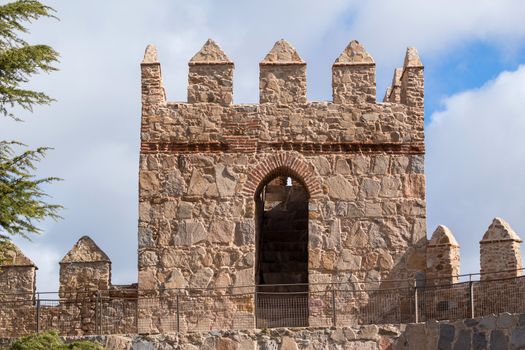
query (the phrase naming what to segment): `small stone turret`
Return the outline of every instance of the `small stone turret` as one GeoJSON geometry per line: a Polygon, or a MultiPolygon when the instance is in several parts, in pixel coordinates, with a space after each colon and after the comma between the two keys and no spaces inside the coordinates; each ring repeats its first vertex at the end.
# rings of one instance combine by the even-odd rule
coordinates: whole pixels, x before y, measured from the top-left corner
{"type": "Polygon", "coordinates": [[[412,108],[413,113],[423,119],[424,99],[424,80],[423,73],[424,67],[421,61],[418,53],[416,49],[412,47],[407,49],[404,61],[403,70],[401,78],[400,102],[412,108]]]}
{"type": "Polygon", "coordinates": [[[427,245],[427,284],[430,285],[449,284],[458,282],[458,276],[460,272],[460,258],[459,245],[449,228],[440,224],[436,229],[427,245]]]}
{"type": "Polygon", "coordinates": [[[2,244],[3,256],[0,256],[0,293],[11,294],[10,298],[17,298],[23,300],[32,300],[35,290],[36,274],[37,266],[26,256],[22,252],[17,246],[9,242],[2,244]]]}
{"type": "Polygon", "coordinates": [[[507,222],[500,218],[495,218],[480,242],[480,256],[481,280],[517,277],[522,275],[522,261],[520,249],[521,239],[513,230],[507,222]]]}
{"type": "Polygon", "coordinates": [[[234,64],[217,44],[209,38],[202,48],[192,58],[189,63],[188,103],[208,102],[224,105],[231,105],[233,98],[233,76],[234,64]]]}
{"type": "Polygon", "coordinates": [[[83,236],[71,249],[60,262],[60,283],[59,292],[61,297],[66,297],[70,298],[77,293],[93,291],[105,291],[109,290],[111,278],[111,262],[109,258],[96,244],[89,236],[83,236]]]}
{"type": "Polygon", "coordinates": [[[397,68],[394,70],[394,74],[392,80],[392,85],[387,90],[387,92],[383,101],[386,102],[400,103],[401,99],[401,78],[403,70],[402,68],[397,68]]]}
{"type": "MultiPolygon", "coordinates": [[[[157,57],[157,51],[155,45],[148,45],[146,48],[143,61],[141,63],[141,89],[142,111],[143,120],[148,120],[155,117],[158,106],[166,103],[166,98],[165,91],[162,80],[161,67],[157,57]]],[[[142,131],[146,130],[147,126],[144,122],[142,125],[142,131]]]]}
{"type": "Polygon", "coordinates": [[[352,40],[342,53],[336,60],[332,68],[332,82],[333,102],[343,104],[364,102],[375,103],[376,99],[376,70],[375,63],[372,57],[358,41],[352,40]]]}
{"type": "Polygon", "coordinates": [[[259,85],[260,95],[260,103],[268,103],[268,102],[280,104],[299,103],[306,103],[306,64],[301,58],[293,47],[286,40],[282,39],[275,43],[272,49],[260,63],[260,81],[259,85]]]}

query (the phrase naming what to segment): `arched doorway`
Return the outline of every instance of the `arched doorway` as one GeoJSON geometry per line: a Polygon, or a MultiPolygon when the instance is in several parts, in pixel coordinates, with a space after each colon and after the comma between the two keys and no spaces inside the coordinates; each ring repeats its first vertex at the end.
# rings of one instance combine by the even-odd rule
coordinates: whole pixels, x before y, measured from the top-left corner
{"type": "Polygon", "coordinates": [[[268,177],[259,188],[256,195],[256,230],[257,236],[256,247],[257,323],[257,328],[284,327],[303,327],[308,325],[308,191],[302,182],[292,175],[283,170],[278,173],[268,177]]]}

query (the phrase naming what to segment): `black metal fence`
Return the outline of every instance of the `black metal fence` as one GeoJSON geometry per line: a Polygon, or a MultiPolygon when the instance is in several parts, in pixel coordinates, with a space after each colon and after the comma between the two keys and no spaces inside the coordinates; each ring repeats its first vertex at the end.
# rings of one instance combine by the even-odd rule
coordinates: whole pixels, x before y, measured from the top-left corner
{"type": "Polygon", "coordinates": [[[0,338],[20,336],[29,333],[53,329],[64,335],[189,332],[206,331],[214,329],[241,329],[287,327],[329,327],[362,324],[408,323],[435,320],[471,318],[495,313],[508,312],[516,313],[525,312],[525,277],[519,277],[475,282],[469,274],[468,281],[446,285],[416,284],[412,281],[391,281],[376,285],[360,283],[314,284],[305,285],[307,292],[262,292],[256,286],[215,289],[192,289],[168,290],[163,292],[130,290],[111,293],[107,291],[79,293],[60,296],[56,293],[37,293],[33,295],[0,295],[0,338]]]}

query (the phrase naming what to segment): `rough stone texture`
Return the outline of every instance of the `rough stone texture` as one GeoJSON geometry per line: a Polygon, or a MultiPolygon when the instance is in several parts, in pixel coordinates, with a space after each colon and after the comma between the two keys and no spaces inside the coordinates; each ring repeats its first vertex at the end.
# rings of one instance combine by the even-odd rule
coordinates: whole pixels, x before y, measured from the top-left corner
{"type": "MultiPolygon", "coordinates": [[[[407,50],[403,69],[397,69],[385,103],[375,103],[374,60],[358,42],[351,42],[334,64],[334,102],[306,102],[306,64],[288,43],[281,39],[260,64],[261,104],[231,104],[233,64],[211,39],[190,61],[189,103],[167,103],[155,46],[147,46],[142,66],[142,112],[139,186],[138,285],[111,286],[111,261],[89,237],[82,237],[60,263],[60,304],[38,309],[42,329],[59,328],[64,334],[121,333],[161,333],[180,332],[171,343],[155,344],[141,338],[132,348],[168,348],[182,338],[185,349],[317,348],[402,349],[439,348],[498,348],[523,346],[525,316],[503,315],[440,324],[433,322],[398,327],[373,325],[414,320],[415,289],[403,282],[416,280],[419,320],[437,320],[522,311],[525,281],[515,269],[521,268],[520,240],[507,223],[496,218],[481,242],[482,281],[459,284],[454,276],[459,273],[459,246],[449,230],[441,225],[427,243],[426,236],[423,111],[423,67],[415,49],[407,50]],[[237,330],[284,326],[324,327],[322,331],[312,328],[281,333],[237,330]],[[298,297],[261,297],[261,291],[296,291],[298,297]],[[292,304],[303,316],[288,319],[281,302],[292,304]],[[208,335],[186,334],[211,329],[232,330],[228,334],[215,331],[208,335]],[[283,286],[278,284],[301,282],[302,286],[283,286]],[[261,302],[268,302],[266,319],[261,302]],[[340,328],[359,324],[370,324],[353,328],[340,328]],[[328,289],[335,282],[340,290],[328,289]],[[497,282],[487,276],[498,276],[497,282]]],[[[17,303],[4,303],[0,312],[0,335],[9,337],[34,331],[37,309],[33,297],[36,266],[14,246],[0,273],[0,288],[17,303]]],[[[114,339],[115,347],[125,347],[123,339],[114,339]]]]}
{"type": "Polygon", "coordinates": [[[521,276],[522,261],[520,249],[521,240],[506,221],[499,218],[495,218],[480,242],[480,256],[481,280],[505,278],[521,276]]]}
{"type": "Polygon", "coordinates": [[[260,63],[260,80],[259,84],[260,96],[260,103],[266,103],[289,104],[298,103],[302,104],[306,103],[306,64],[300,57],[294,48],[286,40],[278,40],[272,49],[260,63]]]}
{"type": "Polygon", "coordinates": [[[232,103],[233,95],[233,71],[234,65],[218,45],[213,40],[209,39],[204,45],[199,52],[195,54],[189,62],[188,93],[188,102],[193,103],[218,103],[224,105],[228,105],[232,103]]]}
{"type": "MultiPolygon", "coordinates": [[[[331,102],[306,102],[306,64],[290,44],[283,40],[277,42],[260,64],[260,105],[231,105],[198,100],[206,103],[167,103],[157,97],[161,80],[160,70],[143,70],[143,107],[141,139],[139,213],[139,257],[155,256],[159,259],[139,259],[139,290],[155,294],[166,289],[174,268],[179,271],[176,284],[196,287],[235,286],[238,274],[243,271],[244,286],[255,284],[258,234],[261,229],[254,198],[260,194],[263,187],[278,176],[291,177],[303,185],[308,195],[308,281],[343,282],[350,277],[380,287],[382,280],[408,278],[426,270],[425,251],[425,185],[423,169],[424,145],[423,122],[419,101],[413,103],[415,107],[399,103],[375,103],[375,72],[366,79],[357,75],[348,81],[334,76],[334,83],[344,100],[331,102]],[[151,85],[154,98],[148,97],[151,85]],[[366,97],[350,98],[361,94],[366,97]]],[[[342,72],[361,72],[362,67],[374,70],[372,58],[358,42],[352,42],[333,66],[342,72]]],[[[198,64],[219,67],[228,59],[210,40],[190,63],[190,70],[198,64]]],[[[410,78],[406,88],[411,90],[407,102],[420,88],[419,97],[423,94],[422,66],[418,74],[406,73],[410,78]]],[[[210,86],[190,78],[191,90],[200,91],[210,86]]],[[[411,62],[405,69],[414,69],[411,62]]]]}
{"type": "Polygon", "coordinates": [[[369,326],[339,327],[330,329],[300,328],[285,328],[266,330],[213,331],[190,334],[134,335],[118,336],[114,335],[102,336],[64,337],[66,342],[82,339],[99,342],[109,350],[166,350],[177,349],[192,350],[196,349],[217,350],[231,349],[242,350],[270,349],[275,350],[325,349],[388,350],[433,350],[437,349],[468,350],[488,349],[495,350],[516,350],[525,348],[525,328],[516,321],[525,315],[513,314],[514,322],[507,327],[497,326],[493,323],[489,328],[481,327],[485,318],[478,318],[475,323],[467,325],[463,322],[452,322],[448,321],[413,324],[395,324],[376,327],[370,332],[369,326]]]}
{"type": "Polygon", "coordinates": [[[92,239],[87,236],[83,236],[64,257],[60,262],[60,288],[59,292],[61,297],[71,297],[75,294],[89,292],[105,291],[109,289],[111,282],[111,262],[108,257],[95,243],[92,239]]]}
{"type": "Polygon", "coordinates": [[[418,118],[424,118],[424,100],[423,77],[423,66],[416,49],[414,48],[408,48],[405,57],[402,74],[400,79],[401,83],[400,94],[400,103],[405,104],[410,108],[412,112],[418,115],[418,118]]]}
{"type": "Polygon", "coordinates": [[[376,99],[375,66],[374,60],[359,42],[354,40],[348,45],[340,56],[336,60],[332,68],[332,81],[333,99],[334,103],[352,103],[367,102],[374,103],[376,99]]]}
{"type": "Polygon", "coordinates": [[[1,248],[3,253],[0,257],[0,293],[7,293],[14,294],[17,300],[32,300],[35,289],[36,273],[37,267],[16,245],[9,243],[3,243],[1,248]]]}
{"type": "Polygon", "coordinates": [[[401,79],[403,72],[403,68],[395,68],[392,80],[391,87],[388,88],[384,98],[384,102],[389,102],[400,103],[401,99],[401,79]]]}
{"type": "Polygon", "coordinates": [[[152,63],[158,63],[157,50],[155,46],[153,45],[148,45],[145,50],[145,54],[142,63],[147,63],[145,64],[152,63]]]}
{"type": "Polygon", "coordinates": [[[459,279],[458,276],[460,272],[460,262],[459,245],[450,230],[445,226],[439,225],[436,229],[427,245],[427,283],[433,285],[457,283],[459,279]]]}

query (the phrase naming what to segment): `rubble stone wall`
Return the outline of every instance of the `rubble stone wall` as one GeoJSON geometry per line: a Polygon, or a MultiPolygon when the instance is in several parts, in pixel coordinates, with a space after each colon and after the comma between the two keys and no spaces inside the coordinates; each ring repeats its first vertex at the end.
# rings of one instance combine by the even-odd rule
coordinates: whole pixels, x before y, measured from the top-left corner
{"type": "Polygon", "coordinates": [[[36,268],[33,266],[0,266],[0,293],[7,293],[14,295],[12,296],[18,300],[32,300],[34,296],[36,277],[36,268]]]}
{"type": "Polygon", "coordinates": [[[498,316],[492,315],[480,318],[454,321],[429,322],[414,324],[371,325],[367,326],[343,327],[328,329],[288,329],[233,331],[214,331],[194,334],[134,335],[123,336],[67,337],[66,341],[87,339],[101,343],[109,350],[170,350],[174,349],[197,350],[217,350],[221,349],[244,350],[288,350],[327,349],[392,350],[477,349],[512,350],[525,348],[525,314],[512,314],[506,313],[498,316]]]}
{"type": "Polygon", "coordinates": [[[143,101],[139,187],[139,290],[161,293],[174,288],[240,287],[255,284],[256,231],[256,198],[261,187],[277,176],[291,176],[304,184],[309,195],[308,233],[309,243],[309,283],[363,281],[380,284],[383,279],[404,279],[425,271],[426,218],[422,102],[423,87],[422,66],[413,67],[412,61],[406,59],[403,103],[375,103],[375,66],[360,44],[350,44],[334,66],[334,85],[338,103],[306,101],[306,64],[286,41],[280,40],[260,64],[260,104],[228,104],[223,95],[229,86],[233,65],[217,45],[209,40],[190,62],[190,103],[165,102],[160,66],[153,48],[148,47],[142,66],[143,101]],[[366,69],[362,74],[355,57],[362,57],[366,69]],[[195,98],[196,91],[205,92],[210,98],[195,98]],[[207,71],[214,75],[207,78],[203,76],[207,71]]]}

